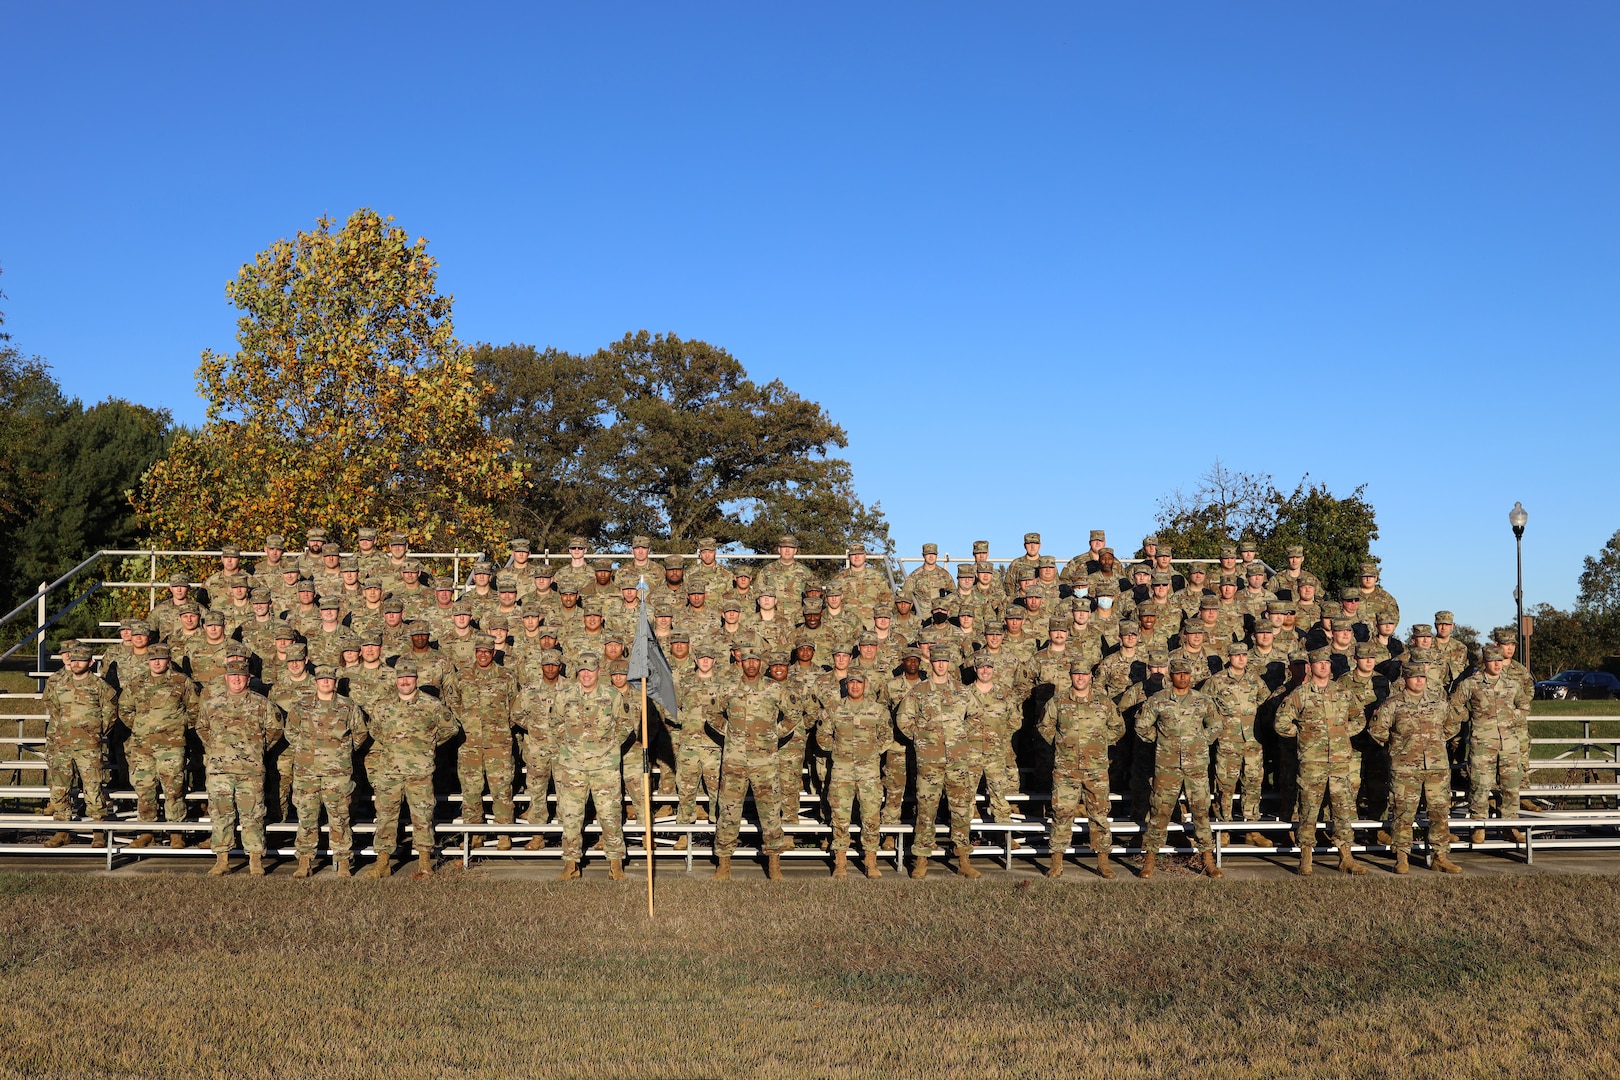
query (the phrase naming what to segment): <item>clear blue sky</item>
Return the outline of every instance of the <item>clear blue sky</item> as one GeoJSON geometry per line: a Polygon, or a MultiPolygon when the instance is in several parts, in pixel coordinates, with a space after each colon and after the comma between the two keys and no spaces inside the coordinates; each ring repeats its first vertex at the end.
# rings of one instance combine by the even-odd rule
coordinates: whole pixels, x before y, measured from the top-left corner
{"type": "Polygon", "coordinates": [[[1482,628],[1510,618],[1514,547],[1505,514],[1517,498],[1529,508],[1527,600],[1571,603],[1580,562],[1620,525],[1613,475],[1620,281],[1620,10],[1611,3],[1469,4],[868,5],[35,5],[7,4],[0,14],[0,86],[7,104],[0,172],[0,284],[17,344],[48,359],[69,391],[90,400],[116,394],[199,420],[193,373],[200,349],[232,347],[234,318],[222,289],[239,265],[276,238],[368,204],[433,242],[461,338],[589,350],[640,327],[724,345],[759,379],[780,377],[846,425],[861,495],[882,502],[903,554],[931,539],[960,554],[979,536],[1011,555],[1027,528],[1067,555],[1098,525],[1126,549],[1151,526],[1157,498],[1220,460],[1291,485],[1305,472],[1343,494],[1363,482],[1378,511],[1387,582],[1414,621],[1445,605],[1482,628]]]}

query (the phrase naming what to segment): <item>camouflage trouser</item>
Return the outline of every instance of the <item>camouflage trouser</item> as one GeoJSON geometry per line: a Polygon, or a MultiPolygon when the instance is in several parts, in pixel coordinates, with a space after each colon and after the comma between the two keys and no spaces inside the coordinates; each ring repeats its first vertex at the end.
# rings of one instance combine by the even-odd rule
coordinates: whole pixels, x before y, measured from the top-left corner
{"type": "Polygon", "coordinates": [[[105,796],[102,752],[100,748],[47,748],[46,752],[48,782],[50,790],[50,811],[57,821],[66,821],[71,817],[72,803],[71,792],[76,774],[82,787],[86,815],[93,820],[104,820],[111,809],[105,796]]]}
{"type": "Polygon", "coordinates": [[[153,750],[139,746],[132,739],[126,748],[131,780],[137,796],[137,819],[143,821],[157,821],[159,816],[159,786],[165,799],[164,816],[168,821],[184,821],[186,816],[184,796],[184,746],[153,750]]]}
{"type": "Polygon", "coordinates": [[[1300,847],[1313,846],[1318,817],[1325,803],[1330,807],[1332,837],[1335,844],[1351,844],[1354,838],[1355,805],[1349,777],[1343,770],[1348,766],[1332,766],[1307,762],[1300,765],[1298,776],[1300,795],[1300,812],[1297,822],[1297,836],[1300,847]]]}
{"type": "Polygon", "coordinates": [[[1089,842],[1094,851],[1109,851],[1112,845],[1107,764],[1101,763],[1089,768],[1073,768],[1061,763],[1054,765],[1052,789],[1052,822],[1050,845],[1053,856],[1058,857],[1070,846],[1076,814],[1084,807],[1089,823],[1089,842]]]}
{"type": "Polygon", "coordinates": [[[594,802],[597,821],[601,828],[604,852],[610,858],[624,859],[626,847],[622,825],[622,779],[619,771],[610,762],[596,768],[569,768],[559,764],[556,770],[559,818],[563,829],[562,845],[564,860],[579,862],[583,852],[583,831],[587,800],[594,802]]]}
{"type": "Polygon", "coordinates": [[[775,761],[758,764],[737,762],[728,756],[721,763],[719,813],[715,851],[717,855],[728,857],[735,853],[743,814],[743,802],[748,790],[752,787],[756,812],[760,820],[761,833],[760,850],[767,854],[779,853],[790,848],[782,827],[777,789],[778,767],[775,761]]]}
{"type": "Polygon", "coordinates": [[[955,851],[968,854],[971,850],[969,833],[973,810],[977,775],[965,766],[932,765],[919,765],[916,780],[916,812],[912,850],[919,858],[927,858],[937,852],[935,829],[942,791],[947,799],[951,823],[950,836],[955,851]]]}
{"type": "Polygon", "coordinates": [[[293,794],[298,820],[295,848],[297,856],[308,857],[315,855],[319,847],[319,824],[321,808],[325,806],[330,832],[330,848],[334,859],[348,859],[352,852],[352,832],[350,824],[351,799],[356,786],[350,776],[307,776],[301,774],[297,780],[293,794]]]}
{"type": "Polygon", "coordinates": [[[547,745],[540,745],[531,740],[526,740],[524,746],[525,776],[525,788],[530,800],[526,820],[531,824],[545,824],[551,817],[548,795],[555,769],[556,757],[554,749],[547,745]]]}
{"type": "Polygon", "coordinates": [[[700,790],[707,794],[710,820],[718,820],[718,802],[720,790],[721,749],[705,736],[683,738],[677,753],[678,759],[676,777],[679,798],[678,803],[677,821],[682,824],[693,824],[696,819],[696,801],[700,790]]]}
{"type": "Polygon", "coordinates": [[[860,802],[862,846],[864,851],[877,851],[880,840],[879,831],[883,793],[878,758],[867,759],[851,758],[834,759],[829,787],[833,835],[830,849],[835,853],[848,851],[850,844],[850,825],[854,802],[860,802]]]}
{"type": "Polygon", "coordinates": [[[1478,819],[1489,818],[1489,799],[1492,789],[1500,789],[1499,816],[1507,818],[1517,817],[1519,812],[1520,788],[1522,783],[1521,756],[1517,750],[1499,751],[1484,747],[1471,750],[1469,774],[1469,816],[1478,819]]]}
{"type": "Polygon", "coordinates": [[[1186,770],[1167,768],[1156,770],[1153,779],[1148,823],[1143,842],[1143,850],[1155,852],[1164,845],[1169,822],[1184,788],[1193,820],[1196,845],[1200,853],[1213,851],[1214,845],[1209,822],[1210,799],[1207,769],[1186,770]]]}
{"type": "Polygon", "coordinates": [[[1261,744],[1256,740],[1229,742],[1223,739],[1217,746],[1214,766],[1216,791],[1214,814],[1217,821],[1232,821],[1234,797],[1241,783],[1241,820],[1254,821],[1258,819],[1263,775],[1263,752],[1261,744]]]}
{"type": "MultiPolygon", "coordinates": [[[[638,738],[623,753],[621,759],[621,781],[623,794],[631,801],[633,815],[639,815],[642,811],[643,779],[643,745],[638,738]]],[[[656,780],[650,777],[649,791],[656,790],[656,780]]],[[[648,768],[657,768],[649,759],[648,768]]]]}
{"type": "Polygon", "coordinates": [[[1011,820],[1012,809],[1008,797],[1019,792],[1020,788],[1017,769],[1010,744],[1004,751],[995,750],[987,754],[983,766],[984,784],[987,798],[986,807],[990,818],[999,824],[1011,820]]]}
{"type": "Polygon", "coordinates": [[[881,822],[886,825],[898,824],[900,820],[908,782],[907,747],[897,741],[892,741],[883,756],[881,773],[884,795],[881,822]]]}
{"type": "Polygon", "coordinates": [[[1451,778],[1449,768],[1422,769],[1396,767],[1393,771],[1392,788],[1394,807],[1392,831],[1394,849],[1398,852],[1410,853],[1413,841],[1413,829],[1421,798],[1426,804],[1430,821],[1428,833],[1431,846],[1442,856],[1449,853],[1451,837],[1448,823],[1451,798],[1451,778]]]}
{"type": "Polygon", "coordinates": [[[781,820],[785,823],[797,823],[801,804],[799,797],[804,787],[804,769],[806,745],[807,741],[802,731],[795,731],[791,738],[779,748],[777,755],[777,778],[781,820]]]}
{"type": "Polygon", "coordinates": [[[206,779],[209,799],[209,814],[212,824],[212,850],[216,855],[232,850],[235,831],[240,823],[243,849],[250,854],[263,854],[265,847],[264,823],[265,819],[264,778],[262,774],[233,775],[211,771],[206,779]]]}
{"type": "Polygon", "coordinates": [[[1132,799],[1132,818],[1140,823],[1146,823],[1149,818],[1156,759],[1156,744],[1139,738],[1129,733],[1126,738],[1130,745],[1130,788],[1132,799]]]}
{"type": "Polygon", "coordinates": [[[494,821],[499,824],[513,823],[515,815],[513,792],[514,764],[510,748],[482,749],[464,744],[459,748],[457,756],[457,771],[462,797],[462,820],[470,825],[484,822],[483,795],[486,779],[492,800],[494,821]]]}
{"type": "Polygon", "coordinates": [[[401,809],[408,805],[413,831],[413,847],[416,852],[432,852],[434,845],[433,817],[435,802],[431,776],[408,777],[385,774],[373,777],[376,828],[374,846],[379,858],[387,858],[395,849],[398,841],[401,809]]]}

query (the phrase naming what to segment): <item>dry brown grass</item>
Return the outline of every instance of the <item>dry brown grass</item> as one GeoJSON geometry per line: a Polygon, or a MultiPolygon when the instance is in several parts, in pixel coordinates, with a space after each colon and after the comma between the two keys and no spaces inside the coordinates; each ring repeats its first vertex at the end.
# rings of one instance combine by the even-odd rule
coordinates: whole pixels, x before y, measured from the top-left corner
{"type": "Polygon", "coordinates": [[[1613,998],[1620,985],[1620,877],[1204,883],[933,881],[665,882],[657,922],[646,921],[641,890],[602,882],[539,884],[450,871],[427,883],[148,876],[0,874],[0,987],[10,1004],[0,1020],[0,1074],[19,1076],[760,1076],[1111,1075],[1513,1076],[1614,1075],[1620,1068],[1613,998]]]}

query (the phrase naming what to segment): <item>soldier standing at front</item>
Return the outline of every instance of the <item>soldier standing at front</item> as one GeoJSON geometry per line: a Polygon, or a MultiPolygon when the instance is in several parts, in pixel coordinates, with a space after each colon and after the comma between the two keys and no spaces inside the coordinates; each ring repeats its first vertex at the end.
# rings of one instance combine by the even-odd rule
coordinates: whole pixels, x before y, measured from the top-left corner
{"type": "Polygon", "coordinates": [[[1296,740],[1300,811],[1296,826],[1297,842],[1300,850],[1299,875],[1311,875],[1318,817],[1326,797],[1331,809],[1332,835],[1340,856],[1339,871],[1350,874],[1363,874],[1367,871],[1351,854],[1356,809],[1350,773],[1356,759],[1350,741],[1366,727],[1366,718],[1358,699],[1333,677],[1333,652],[1325,647],[1309,653],[1310,677],[1288,695],[1276,711],[1275,729],[1280,738],[1296,740]]]}
{"type": "Polygon", "coordinates": [[[749,643],[740,650],[741,677],[729,683],[730,695],[720,713],[719,732],[723,741],[720,784],[720,808],[715,850],[719,862],[714,877],[719,880],[728,880],[740,829],[744,798],[752,787],[756,811],[760,820],[760,849],[767,857],[767,875],[772,880],[781,880],[780,854],[788,845],[781,823],[778,790],[778,753],[781,743],[793,733],[795,722],[785,685],[761,677],[762,661],[757,650],[749,643]]]}
{"type": "Polygon", "coordinates": [[[297,811],[298,828],[294,845],[299,864],[293,876],[302,879],[311,876],[314,857],[318,849],[320,815],[323,804],[327,814],[334,871],[337,877],[351,876],[352,844],[350,805],[355,786],[352,778],[354,753],[364,744],[368,734],[363,712],[346,696],[337,694],[338,672],[330,665],[319,665],[314,674],[316,694],[308,706],[288,715],[286,729],[289,755],[295,763],[293,797],[297,811]]]}
{"type": "MultiPolygon", "coordinates": [[[[106,820],[110,808],[105,796],[103,762],[107,734],[118,718],[115,690],[91,670],[93,655],[87,646],[75,644],[67,651],[66,667],[47,678],[42,704],[47,716],[45,751],[50,791],[50,811],[56,820],[64,823],[71,818],[73,777],[77,773],[81,783],[87,816],[94,821],[106,820]]],[[[64,830],[47,839],[45,847],[65,846],[71,837],[64,830]]],[[[92,846],[100,846],[105,836],[98,832],[92,838],[92,846]]]]}
{"type": "Polygon", "coordinates": [[[600,661],[595,653],[583,653],[577,659],[577,682],[560,690],[556,705],[556,730],[559,742],[555,770],[559,815],[563,829],[563,863],[560,880],[578,879],[583,847],[582,836],[587,799],[593,801],[609,865],[609,876],[614,880],[624,880],[622,865],[626,852],[622,823],[621,750],[637,725],[626,700],[610,686],[599,681],[600,661]]]}
{"type": "Polygon", "coordinates": [[[433,817],[435,806],[433,783],[437,748],[453,738],[458,729],[455,719],[443,702],[418,690],[418,668],[413,660],[402,658],[394,664],[395,694],[384,698],[371,718],[370,731],[374,743],[366,758],[366,771],[374,789],[376,861],[368,876],[385,879],[391,872],[392,856],[398,842],[400,810],[408,804],[413,828],[413,845],[418,858],[418,874],[432,874],[434,842],[433,817]]]}
{"type": "Polygon", "coordinates": [[[243,848],[249,856],[249,876],[263,876],[265,802],[264,797],[265,754],[283,735],[282,713],[271,701],[250,687],[250,670],[246,658],[233,658],[225,664],[225,693],[203,693],[196,727],[205,749],[209,814],[213,825],[212,848],[217,861],[208,874],[216,876],[229,873],[229,854],[239,822],[243,848]]]}
{"type": "Polygon", "coordinates": [[[833,878],[845,878],[853,803],[858,797],[861,814],[861,832],[864,872],[869,879],[881,876],[877,866],[883,789],[880,774],[880,759],[891,740],[892,723],[888,709],[867,694],[867,672],[853,669],[845,680],[846,696],[829,707],[819,725],[821,745],[832,754],[832,771],[829,789],[832,817],[833,878]]]}
{"type": "MultiPolygon", "coordinates": [[[[137,819],[157,822],[159,786],[165,801],[164,816],[170,821],[185,821],[184,764],[187,731],[196,727],[198,702],[195,686],[187,676],[171,666],[169,646],[160,643],[149,648],[144,668],[129,671],[118,704],[118,716],[131,733],[126,749],[131,779],[137,795],[137,819]]],[[[141,833],[130,846],[143,848],[155,842],[153,833],[141,833]]],[[[170,848],[184,848],[184,835],[176,832],[169,835],[170,848]]]]}
{"type": "Polygon", "coordinates": [[[1069,687],[1047,699],[1039,725],[1040,736],[1054,747],[1051,832],[1049,878],[1061,877],[1065,855],[1073,833],[1073,819],[1083,804],[1088,816],[1090,844],[1095,853],[1098,874],[1106,879],[1115,877],[1109,865],[1112,837],[1109,813],[1108,748],[1125,733],[1124,720],[1106,694],[1092,692],[1093,673],[1082,658],[1069,661],[1069,687]]]}
{"type": "Polygon", "coordinates": [[[1390,695],[1375,713],[1368,729],[1373,741],[1388,747],[1391,766],[1394,810],[1392,829],[1396,857],[1395,874],[1408,874],[1414,823],[1421,800],[1426,803],[1429,821],[1428,837],[1431,847],[1437,851],[1433,869],[1450,874],[1461,874],[1461,869],[1449,860],[1450,834],[1448,823],[1451,799],[1450,774],[1447,741],[1457,733],[1461,721],[1442,700],[1427,694],[1427,670],[1424,664],[1406,663],[1401,668],[1404,690],[1390,695]]]}
{"type": "Polygon", "coordinates": [[[1192,688],[1193,668],[1184,658],[1169,663],[1170,686],[1154,694],[1143,705],[1136,721],[1137,738],[1154,747],[1154,764],[1148,825],[1143,842],[1142,879],[1153,877],[1157,853],[1166,838],[1168,822],[1184,789],[1193,819],[1196,841],[1205,874],[1213,879],[1225,876],[1215,862],[1213,837],[1209,824],[1209,746],[1218,740],[1223,724],[1210,698],[1192,688]]]}

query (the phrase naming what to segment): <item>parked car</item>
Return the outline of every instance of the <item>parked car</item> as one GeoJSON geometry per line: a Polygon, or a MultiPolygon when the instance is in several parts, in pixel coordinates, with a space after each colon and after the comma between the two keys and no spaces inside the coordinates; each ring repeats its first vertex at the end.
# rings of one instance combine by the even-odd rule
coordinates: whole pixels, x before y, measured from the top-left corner
{"type": "Polygon", "coordinates": [[[1538,699],[1561,700],[1577,697],[1577,688],[1582,678],[1588,673],[1582,670],[1566,670],[1558,673],[1549,679],[1537,682],[1534,686],[1534,697],[1538,699]]]}
{"type": "Polygon", "coordinates": [[[1576,696],[1582,699],[1620,699],[1620,677],[1603,671],[1593,671],[1583,676],[1578,685],[1576,696]]]}

